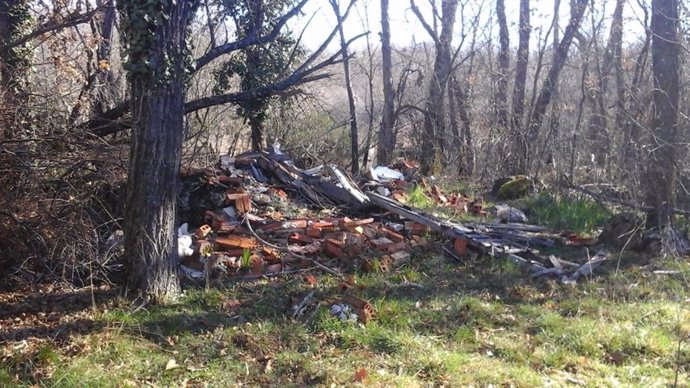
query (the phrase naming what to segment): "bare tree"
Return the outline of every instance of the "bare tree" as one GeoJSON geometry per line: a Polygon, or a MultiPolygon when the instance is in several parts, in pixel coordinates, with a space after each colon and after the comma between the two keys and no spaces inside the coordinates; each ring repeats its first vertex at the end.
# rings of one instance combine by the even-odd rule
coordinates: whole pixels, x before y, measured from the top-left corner
{"type": "MultiPolygon", "coordinates": [[[[568,24],[554,56],[554,60],[544,81],[529,121],[526,145],[535,145],[539,131],[543,121],[546,110],[550,102],[561,71],[568,56],[568,52],[573,39],[580,26],[588,1],[589,0],[576,0],[571,3],[571,16],[568,24]]],[[[530,154],[534,154],[534,150],[525,149],[527,152],[522,158],[524,162],[523,169],[525,173],[530,161],[530,154]]]]}
{"type": "MultiPolygon", "coordinates": [[[[436,53],[435,55],[433,75],[429,85],[429,92],[425,106],[424,127],[424,136],[422,140],[422,152],[424,156],[421,165],[421,171],[426,174],[438,173],[444,162],[443,158],[445,137],[444,102],[444,96],[452,69],[452,57],[451,46],[458,4],[458,0],[447,0],[442,2],[441,9],[441,29],[440,34],[428,23],[413,0],[410,0],[411,8],[433,40],[436,53]]],[[[438,15],[433,15],[435,21],[438,15]]]]}
{"type": "Polygon", "coordinates": [[[497,123],[504,133],[508,126],[508,74],[510,63],[510,56],[509,34],[506,17],[504,0],[496,0],[496,14],[499,26],[499,36],[500,48],[498,56],[498,72],[496,82],[496,94],[495,98],[497,117],[497,123]]]}
{"type": "Polygon", "coordinates": [[[337,0],[331,0],[330,3],[336,16],[341,45],[342,60],[345,83],[348,99],[350,118],[351,140],[351,171],[354,176],[359,173],[359,146],[356,110],[354,95],[352,88],[349,57],[347,47],[339,4],[337,0]]]}
{"type": "Polygon", "coordinates": [[[392,74],[392,59],[390,38],[389,0],[381,0],[381,27],[382,25],[381,37],[383,88],[384,100],[382,121],[379,133],[379,141],[377,157],[378,164],[386,165],[390,163],[395,143],[394,129],[395,123],[395,91],[393,87],[392,74]]]}
{"type": "Polygon", "coordinates": [[[527,71],[527,67],[529,59],[529,43],[531,30],[530,21],[530,5],[529,0],[520,0],[519,27],[519,42],[517,54],[515,76],[512,103],[511,134],[513,145],[511,152],[511,157],[505,159],[507,164],[506,168],[509,172],[514,173],[524,169],[522,163],[526,148],[525,139],[522,129],[522,123],[525,105],[524,106],[527,71]]]}
{"type": "Polygon", "coordinates": [[[663,231],[672,226],[672,211],[676,181],[677,159],[678,108],[680,91],[679,67],[680,43],[678,34],[679,24],[679,7],[678,0],[653,0],[651,25],[652,35],[652,63],[654,86],[652,93],[653,100],[650,125],[651,133],[651,143],[649,147],[648,166],[644,174],[644,179],[646,190],[646,202],[652,209],[647,214],[647,227],[658,227],[663,231]]]}

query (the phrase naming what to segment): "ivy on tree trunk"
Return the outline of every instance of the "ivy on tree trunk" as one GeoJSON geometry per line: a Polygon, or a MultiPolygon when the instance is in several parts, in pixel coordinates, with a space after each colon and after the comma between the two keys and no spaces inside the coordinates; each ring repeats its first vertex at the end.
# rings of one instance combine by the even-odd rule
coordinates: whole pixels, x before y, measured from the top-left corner
{"type": "Polygon", "coordinates": [[[144,3],[132,0],[119,0],[118,6],[122,14],[123,42],[127,50],[128,60],[126,64],[130,89],[133,128],[125,204],[124,228],[125,234],[126,286],[128,290],[138,293],[147,300],[160,303],[174,299],[179,292],[176,221],[176,204],[184,124],[184,90],[189,58],[186,42],[186,32],[194,12],[195,3],[191,1],[169,2],[165,0],[152,0],[144,3]]]}

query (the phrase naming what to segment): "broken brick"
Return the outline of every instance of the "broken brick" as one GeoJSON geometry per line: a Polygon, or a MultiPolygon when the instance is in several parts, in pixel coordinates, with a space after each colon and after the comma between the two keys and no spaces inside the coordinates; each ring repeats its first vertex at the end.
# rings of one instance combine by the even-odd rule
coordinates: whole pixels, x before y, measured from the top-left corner
{"type": "Polygon", "coordinates": [[[307,228],[307,220],[305,219],[295,219],[297,220],[292,220],[286,221],[281,224],[281,228],[286,229],[303,229],[307,228]]]}
{"type": "Polygon", "coordinates": [[[219,223],[217,228],[215,229],[217,234],[229,234],[233,232],[240,226],[240,222],[235,222],[223,221],[219,223]]]}
{"type": "Polygon", "coordinates": [[[460,257],[465,257],[467,254],[468,239],[459,238],[454,240],[454,253],[460,257]]]}
{"type": "Polygon", "coordinates": [[[220,246],[226,248],[235,248],[250,249],[252,248],[257,244],[254,238],[242,236],[231,235],[226,237],[218,237],[215,239],[215,243],[220,246]]]}
{"type": "Polygon", "coordinates": [[[263,259],[260,256],[256,255],[252,255],[251,259],[252,267],[251,272],[254,274],[261,274],[265,271],[263,271],[264,263],[263,259]]]}
{"type": "Polygon", "coordinates": [[[312,286],[312,287],[317,285],[318,283],[318,282],[314,275],[310,274],[308,274],[304,276],[304,280],[308,285],[312,286]]]}
{"type": "Polygon", "coordinates": [[[370,224],[374,222],[374,218],[369,218],[357,220],[349,220],[347,217],[342,220],[340,224],[342,228],[348,231],[355,233],[363,233],[363,226],[370,224]]]}
{"type": "Polygon", "coordinates": [[[379,250],[383,250],[387,248],[389,246],[394,244],[395,243],[391,240],[385,237],[380,237],[382,238],[375,239],[370,241],[373,246],[377,249],[379,250]]]}
{"type": "Polygon", "coordinates": [[[341,301],[351,306],[354,310],[361,322],[366,323],[375,317],[375,311],[372,305],[366,301],[362,299],[352,296],[344,296],[341,301]]]}
{"type": "Polygon", "coordinates": [[[373,227],[369,226],[365,226],[364,228],[363,226],[362,234],[366,236],[367,238],[371,240],[376,239],[377,235],[377,232],[373,227]]]}
{"type": "Polygon", "coordinates": [[[430,228],[424,224],[418,223],[414,221],[406,221],[405,224],[405,230],[409,232],[411,234],[425,234],[429,232],[430,232],[430,228]]]}
{"type": "Polygon", "coordinates": [[[438,203],[444,204],[448,202],[447,198],[437,185],[434,185],[431,190],[431,194],[434,199],[438,203]]]}
{"type": "Polygon", "coordinates": [[[208,234],[212,232],[212,228],[208,224],[204,224],[198,228],[195,234],[196,234],[197,238],[202,239],[204,239],[208,234]]]}
{"type": "Polygon", "coordinates": [[[312,238],[318,239],[322,237],[322,230],[316,228],[310,227],[309,226],[306,230],[306,235],[312,238]]]}
{"type": "Polygon", "coordinates": [[[225,219],[223,216],[219,215],[213,211],[207,210],[204,215],[204,223],[211,226],[213,230],[218,230],[221,226],[225,219]]]}
{"type": "Polygon", "coordinates": [[[219,175],[217,178],[219,182],[224,184],[241,185],[242,183],[242,178],[238,177],[231,177],[224,175],[219,175]]]}
{"type": "Polygon", "coordinates": [[[308,236],[304,235],[300,233],[292,233],[288,238],[288,242],[293,244],[308,245],[313,243],[314,239],[308,236]]]}
{"type": "Polygon", "coordinates": [[[391,253],[400,251],[404,250],[408,248],[406,243],[404,241],[400,241],[386,246],[384,250],[391,253]]]}
{"type": "Polygon", "coordinates": [[[342,257],[346,256],[343,250],[343,243],[337,240],[333,239],[326,239],[325,241],[324,248],[325,252],[335,257],[342,257]]]}
{"type": "Polygon", "coordinates": [[[226,196],[226,203],[230,204],[234,204],[235,208],[239,214],[244,214],[249,212],[252,210],[251,205],[251,200],[248,194],[244,193],[227,193],[226,196]]]}
{"type": "Polygon", "coordinates": [[[286,200],[288,199],[288,195],[283,190],[276,188],[269,188],[269,193],[281,199],[282,200],[286,200]]]}
{"type": "Polygon", "coordinates": [[[390,196],[393,199],[399,202],[404,204],[407,203],[408,198],[409,198],[407,194],[402,191],[398,190],[393,192],[390,196]]]}
{"type": "Polygon", "coordinates": [[[382,228],[383,233],[391,240],[394,242],[399,242],[404,240],[404,237],[400,234],[389,228],[386,227],[382,228]]]}
{"type": "Polygon", "coordinates": [[[275,262],[280,260],[280,256],[278,251],[272,248],[263,246],[260,252],[265,258],[267,262],[275,262]]]}

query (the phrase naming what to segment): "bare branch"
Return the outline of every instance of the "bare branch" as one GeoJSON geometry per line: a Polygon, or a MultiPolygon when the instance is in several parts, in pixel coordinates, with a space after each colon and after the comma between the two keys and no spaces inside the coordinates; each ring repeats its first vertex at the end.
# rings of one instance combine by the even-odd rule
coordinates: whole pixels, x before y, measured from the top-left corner
{"type": "Polygon", "coordinates": [[[261,24],[257,24],[257,27],[249,33],[247,37],[212,48],[212,49],[201,57],[196,62],[196,69],[198,70],[217,58],[225,54],[251,46],[265,44],[270,42],[276,39],[282,29],[288,21],[299,13],[303,7],[309,0],[301,0],[296,6],[280,18],[271,31],[266,35],[259,35],[261,24]]]}
{"type": "Polygon", "coordinates": [[[81,14],[73,14],[60,23],[52,20],[46,22],[30,33],[20,38],[0,46],[0,55],[5,55],[7,51],[15,47],[25,44],[35,38],[50,32],[65,28],[71,27],[88,22],[100,11],[107,6],[100,6],[91,11],[81,14]]]}

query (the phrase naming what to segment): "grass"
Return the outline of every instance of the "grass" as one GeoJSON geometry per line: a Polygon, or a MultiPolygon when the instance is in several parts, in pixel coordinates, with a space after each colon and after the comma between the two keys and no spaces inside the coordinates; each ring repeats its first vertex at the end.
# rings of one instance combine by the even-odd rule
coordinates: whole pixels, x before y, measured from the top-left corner
{"type": "MultiPolygon", "coordinates": [[[[122,299],[92,315],[95,329],[85,334],[73,334],[66,343],[45,339],[23,348],[14,343],[0,348],[0,386],[82,387],[195,386],[352,386],[362,379],[367,386],[518,386],[669,386],[690,381],[690,300],[688,296],[690,264],[683,260],[653,258],[648,268],[674,270],[675,274],[660,276],[632,264],[640,259],[623,253],[619,263],[603,264],[608,274],[585,279],[575,286],[566,286],[555,280],[533,281],[509,260],[481,258],[459,262],[446,260],[436,247],[412,250],[413,260],[389,272],[355,273],[356,284],[344,292],[341,281],[323,274],[313,288],[297,276],[228,284],[217,290],[188,289],[178,303],[166,307],[155,306],[135,311],[122,299]],[[349,293],[370,301],[377,315],[367,325],[341,321],[329,312],[332,302],[349,293]],[[293,320],[291,307],[313,290],[316,302],[304,315],[293,320]]],[[[537,222],[587,233],[600,225],[608,213],[590,202],[543,196],[528,203],[537,222]]],[[[410,205],[434,210],[434,203],[419,189],[410,194],[410,205]]],[[[586,252],[571,247],[569,252],[557,252],[571,258],[586,257],[586,252]]]]}
{"type": "Polygon", "coordinates": [[[568,230],[587,233],[593,231],[604,224],[606,220],[610,218],[611,214],[606,208],[594,201],[586,199],[580,199],[564,197],[558,197],[548,194],[542,194],[534,198],[526,201],[524,205],[532,211],[530,218],[531,223],[547,226],[555,230],[568,230]]]}
{"type": "MultiPolygon", "coordinates": [[[[679,277],[662,277],[643,273],[640,269],[631,268],[572,287],[553,281],[533,283],[509,262],[486,259],[463,263],[451,262],[430,252],[417,252],[415,260],[392,273],[358,274],[355,293],[373,303],[377,317],[366,325],[342,322],[330,314],[328,302],[344,295],[335,278],[321,277],[314,291],[320,307],[297,320],[290,317],[290,304],[312,289],[297,278],[230,285],[218,291],[188,290],[178,304],[133,312],[124,304],[94,316],[103,329],[71,338],[69,345],[46,342],[33,353],[12,359],[0,368],[0,385],[62,387],[172,386],[301,385],[335,386],[354,385],[356,372],[364,368],[368,386],[533,386],[582,384],[586,386],[655,386],[672,384],[678,369],[681,383],[690,379],[690,310],[683,295],[687,295],[687,284],[679,277]],[[180,366],[165,370],[171,358],[180,366]],[[405,281],[417,283],[423,287],[407,287],[405,281]]],[[[674,266],[689,274],[689,265],[673,261],[674,266]]]]}

